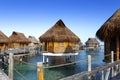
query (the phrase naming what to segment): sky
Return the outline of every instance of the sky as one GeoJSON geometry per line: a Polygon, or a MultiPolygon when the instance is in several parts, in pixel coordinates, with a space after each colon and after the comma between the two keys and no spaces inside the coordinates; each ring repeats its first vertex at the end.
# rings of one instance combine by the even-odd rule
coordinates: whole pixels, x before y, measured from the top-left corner
{"type": "Polygon", "coordinates": [[[63,19],[62,20],[68,28],[72,31],[80,38],[81,42],[85,43],[89,37],[91,37],[93,38],[97,36],[95,35],[97,31],[104,23],[108,18],[112,16],[112,15],[116,10],[120,8],[120,0],[0,0],[0,30],[9,37],[12,33],[14,31],[20,32],[24,33],[27,38],[29,35],[34,36],[38,39],[38,38],[54,25],[59,19],[63,19]]]}

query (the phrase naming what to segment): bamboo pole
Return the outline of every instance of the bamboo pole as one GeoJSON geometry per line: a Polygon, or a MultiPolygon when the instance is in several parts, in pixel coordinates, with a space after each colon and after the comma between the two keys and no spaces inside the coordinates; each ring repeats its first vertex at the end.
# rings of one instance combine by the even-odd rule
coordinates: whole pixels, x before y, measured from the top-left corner
{"type": "Polygon", "coordinates": [[[13,53],[9,53],[9,76],[10,80],[13,80],[13,70],[14,62],[13,57],[13,53]]]}
{"type": "Polygon", "coordinates": [[[43,67],[43,63],[42,62],[38,62],[37,65],[37,76],[38,80],[44,80],[44,74],[43,67]]]}

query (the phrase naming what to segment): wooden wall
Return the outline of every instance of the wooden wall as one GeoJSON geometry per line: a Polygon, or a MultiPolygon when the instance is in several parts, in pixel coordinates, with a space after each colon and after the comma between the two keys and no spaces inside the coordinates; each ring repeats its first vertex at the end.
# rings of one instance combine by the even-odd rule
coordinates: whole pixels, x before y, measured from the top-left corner
{"type": "Polygon", "coordinates": [[[0,51],[3,51],[7,49],[8,48],[8,44],[4,43],[0,43],[0,51]]]}
{"type": "Polygon", "coordinates": [[[87,43],[86,46],[89,47],[99,47],[99,44],[95,43],[87,43]]]}
{"type": "Polygon", "coordinates": [[[15,43],[10,43],[9,47],[12,48],[23,48],[29,45],[26,43],[17,43],[13,42],[15,43]]]}
{"type": "Polygon", "coordinates": [[[43,44],[42,45],[42,50],[45,51],[55,53],[62,53],[67,52],[65,53],[70,52],[74,52],[76,49],[76,43],[70,42],[47,42],[43,44]]]}

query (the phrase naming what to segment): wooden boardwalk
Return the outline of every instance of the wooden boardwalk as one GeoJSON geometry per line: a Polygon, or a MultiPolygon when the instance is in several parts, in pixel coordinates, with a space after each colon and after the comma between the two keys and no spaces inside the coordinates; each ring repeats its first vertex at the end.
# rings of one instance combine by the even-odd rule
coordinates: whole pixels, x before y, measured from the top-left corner
{"type": "Polygon", "coordinates": [[[120,73],[118,74],[114,77],[110,80],[120,80],[120,73]]]}
{"type": "Polygon", "coordinates": [[[3,70],[0,69],[0,80],[10,80],[6,74],[5,74],[3,70]]]}

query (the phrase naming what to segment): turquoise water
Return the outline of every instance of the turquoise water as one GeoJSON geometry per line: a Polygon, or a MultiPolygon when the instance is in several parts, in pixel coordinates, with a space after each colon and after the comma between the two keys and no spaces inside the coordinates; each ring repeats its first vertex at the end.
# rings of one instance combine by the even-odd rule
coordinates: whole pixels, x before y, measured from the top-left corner
{"type": "MultiPolygon", "coordinates": [[[[87,71],[87,62],[86,58],[87,60],[87,55],[91,55],[92,59],[92,68],[94,68],[100,66],[104,64],[103,60],[104,52],[102,48],[100,51],[96,52],[88,52],[84,51],[80,52],[81,53],[77,56],[77,60],[86,60],[86,61],[71,65],[62,67],[55,68],[49,69],[44,69],[44,79],[47,80],[57,80],[61,78],[75,74],[83,71],[87,71]]],[[[35,66],[31,66],[26,64],[16,62],[14,67],[21,73],[29,80],[37,80],[37,71],[35,66]]],[[[38,56],[30,57],[26,60],[28,63],[37,64],[37,62],[41,62],[42,60],[42,56],[40,55],[36,55],[38,56]]],[[[14,80],[25,80],[15,72],[14,73],[14,80]]]]}

